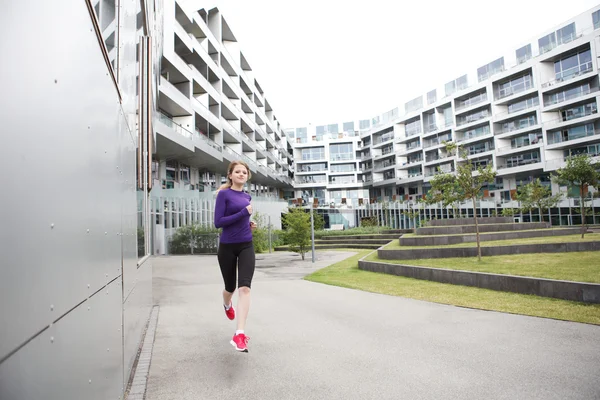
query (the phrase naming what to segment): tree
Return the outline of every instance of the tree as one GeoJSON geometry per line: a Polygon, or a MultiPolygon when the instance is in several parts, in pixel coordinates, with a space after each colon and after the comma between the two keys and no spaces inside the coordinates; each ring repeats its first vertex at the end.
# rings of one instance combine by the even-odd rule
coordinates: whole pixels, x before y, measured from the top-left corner
{"type": "Polygon", "coordinates": [[[600,180],[600,174],[598,171],[598,165],[592,164],[591,158],[586,154],[582,154],[575,156],[569,156],[565,167],[558,169],[552,179],[560,185],[575,186],[579,188],[581,219],[582,217],[581,236],[584,239],[585,229],[585,217],[584,192],[587,187],[592,186],[597,188],[600,180]]]}
{"type": "Polygon", "coordinates": [[[324,229],[325,225],[325,221],[323,215],[319,213],[315,212],[314,213],[313,217],[314,229],[315,231],[322,230],[324,229]]]}
{"type": "Polygon", "coordinates": [[[290,250],[301,254],[302,260],[305,260],[305,255],[311,243],[311,231],[310,214],[306,212],[301,208],[289,208],[287,214],[282,215],[286,229],[284,233],[286,243],[288,243],[290,250]]]}
{"type": "Polygon", "coordinates": [[[552,195],[552,191],[550,187],[542,185],[541,180],[538,178],[533,181],[521,187],[517,195],[517,200],[521,202],[521,209],[526,212],[538,208],[540,216],[540,220],[543,221],[543,217],[542,214],[547,210],[557,205],[560,201],[563,195],[561,194],[552,195]]]}
{"type": "Polygon", "coordinates": [[[458,194],[461,194],[463,200],[471,199],[473,206],[474,218],[476,230],[476,240],[477,244],[478,260],[481,261],[481,255],[480,238],[476,205],[476,201],[481,195],[481,191],[484,185],[493,182],[497,173],[492,170],[491,164],[484,168],[480,167],[474,168],[471,161],[468,157],[468,154],[464,148],[454,143],[445,143],[446,149],[449,153],[453,154],[458,150],[459,157],[463,159],[465,163],[457,165],[455,179],[456,183],[455,185],[458,194]]]}
{"type": "Polygon", "coordinates": [[[443,203],[442,204],[444,208],[452,206],[454,217],[456,218],[459,203],[464,199],[463,193],[461,189],[458,185],[457,181],[454,175],[450,173],[443,173],[438,169],[439,173],[430,181],[431,189],[427,194],[425,201],[429,204],[443,203]]]}

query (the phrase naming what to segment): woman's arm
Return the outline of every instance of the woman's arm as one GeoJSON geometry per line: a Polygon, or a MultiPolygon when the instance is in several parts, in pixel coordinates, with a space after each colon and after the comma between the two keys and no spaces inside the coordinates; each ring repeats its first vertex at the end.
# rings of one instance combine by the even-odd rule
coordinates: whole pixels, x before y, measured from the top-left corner
{"type": "Polygon", "coordinates": [[[222,189],[217,195],[216,203],[215,205],[214,224],[216,228],[220,228],[228,226],[234,223],[242,217],[250,215],[247,208],[243,208],[240,212],[229,216],[225,216],[226,204],[225,193],[222,189]]]}

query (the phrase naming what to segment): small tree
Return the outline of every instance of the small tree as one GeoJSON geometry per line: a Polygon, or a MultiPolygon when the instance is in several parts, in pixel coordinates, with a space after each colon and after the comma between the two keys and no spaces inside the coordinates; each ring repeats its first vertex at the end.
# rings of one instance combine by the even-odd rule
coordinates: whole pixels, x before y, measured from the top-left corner
{"type": "Polygon", "coordinates": [[[584,238],[585,230],[585,218],[584,191],[587,187],[592,186],[597,188],[600,180],[600,174],[597,169],[598,165],[592,164],[590,157],[586,154],[568,157],[566,166],[557,170],[555,175],[551,178],[561,185],[576,186],[579,188],[580,203],[580,209],[582,221],[581,230],[581,237],[584,238]]]}
{"type": "Polygon", "coordinates": [[[287,214],[282,215],[286,228],[284,233],[285,237],[285,242],[288,243],[290,250],[301,254],[302,260],[305,260],[305,255],[311,243],[311,231],[310,214],[306,212],[301,208],[289,208],[287,214]]]}
{"type": "Polygon", "coordinates": [[[322,230],[324,229],[325,225],[325,221],[323,215],[315,211],[313,217],[314,229],[315,231],[322,230]]]}
{"type": "Polygon", "coordinates": [[[444,173],[441,172],[434,176],[430,182],[431,188],[426,197],[426,203],[431,204],[442,203],[444,208],[452,206],[454,218],[456,218],[459,203],[464,200],[464,195],[454,175],[450,173],[444,173]]]}
{"type": "Polygon", "coordinates": [[[474,217],[476,232],[476,240],[477,244],[478,260],[481,261],[481,253],[479,229],[477,216],[476,201],[480,197],[483,186],[488,183],[493,182],[497,173],[493,171],[491,164],[483,168],[478,166],[475,171],[466,151],[462,146],[458,146],[454,143],[445,143],[447,151],[452,154],[458,150],[458,155],[466,162],[457,166],[455,179],[457,188],[462,195],[464,200],[470,199],[473,205],[474,217]]]}
{"type": "Polygon", "coordinates": [[[540,219],[543,222],[543,213],[547,210],[557,205],[562,197],[562,194],[552,195],[551,187],[543,186],[539,178],[521,187],[517,195],[517,200],[521,202],[521,207],[523,211],[528,212],[533,209],[539,209],[540,219]]]}
{"type": "Polygon", "coordinates": [[[173,254],[195,254],[195,250],[199,250],[200,253],[217,253],[217,241],[220,230],[213,227],[202,226],[198,224],[193,225],[188,225],[177,228],[170,241],[169,251],[173,254]]]}

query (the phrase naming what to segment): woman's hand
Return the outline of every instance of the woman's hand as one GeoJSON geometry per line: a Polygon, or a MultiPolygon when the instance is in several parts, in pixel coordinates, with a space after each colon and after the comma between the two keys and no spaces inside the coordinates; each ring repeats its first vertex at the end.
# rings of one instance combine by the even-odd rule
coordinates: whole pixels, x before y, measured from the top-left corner
{"type": "Polygon", "coordinates": [[[253,211],[252,206],[253,205],[248,205],[246,208],[249,214],[250,215],[251,215],[253,211]]]}
{"type": "Polygon", "coordinates": [[[257,228],[257,224],[253,221],[251,221],[250,224],[251,231],[255,230],[257,228]]]}

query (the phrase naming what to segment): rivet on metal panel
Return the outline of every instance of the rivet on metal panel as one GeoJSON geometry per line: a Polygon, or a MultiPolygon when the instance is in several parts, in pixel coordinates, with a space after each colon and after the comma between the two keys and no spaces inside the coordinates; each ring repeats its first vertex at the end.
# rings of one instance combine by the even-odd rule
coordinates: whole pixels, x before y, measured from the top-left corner
{"type": "Polygon", "coordinates": [[[50,226],[52,230],[54,227],[54,223],[50,223],[52,224],[50,226]]]}
{"type": "Polygon", "coordinates": [[[54,83],[57,84],[57,79],[56,80],[55,78],[54,83]]]}
{"type": "Polygon", "coordinates": [[[87,284],[87,288],[89,289],[90,288],[90,284],[87,284]]]}
{"type": "Polygon", "coordinates": [[[92,310],[91,309],[91,307],[88,307],[88,311],[92,310]]]}
{"type": "Polygon", "coordinates": [[[110,348],[107,348],[107,352],[111,351],[110,350],[110,348]]]}
{"type": "Polygon", "coordinates": [[[105,235],[107,235],[107,232],[105,232],[105,235]]]}
{"type": "Polygon", "coordinates": [[[52,335],[50,338],[51,343],[55,342],[54,341],[54,337],[52,335]]]}
{"type": "Polygon", "coordinates": [[[50,310],[53,311],[54,309],[54,305],[51,304],[50,306],[50,310]]]}
{"type": "Polygon", "coordinates": [[[93,383],[92,382],[91,378],[90,380],[89,378],[89,384],[93,383]]]}
{"type": "Polygon", "coordinates": [[[89,231],[91,230],[87,229],[87,233],[91,232],[89,231]]]}

